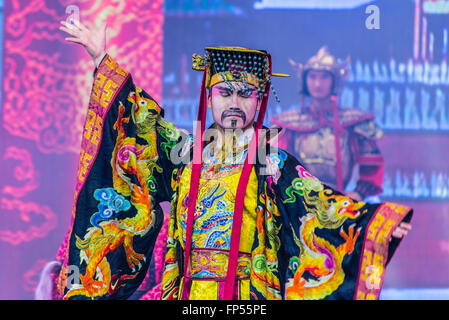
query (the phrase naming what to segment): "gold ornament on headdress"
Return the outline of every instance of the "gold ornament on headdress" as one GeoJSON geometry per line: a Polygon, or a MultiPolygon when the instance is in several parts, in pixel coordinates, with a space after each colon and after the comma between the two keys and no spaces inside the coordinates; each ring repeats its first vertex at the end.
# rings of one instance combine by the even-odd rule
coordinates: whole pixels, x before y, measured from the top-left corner
{"type": "Polygon", "coordinates": [[[240,70],[215,70],[217,66],[212,63],[210,55],[211,51],[218,52],[226,52],[235,56],[237,54],[254,54],[259,55],[263,58],[261,62],[263,61],[263,66],[267,68],[268,61],[266,52],[257,50],[249,49],[241,47],[206,47],[207,52],[206,57],[196,54],[192,54],[192,69],[198,71],[207,71],[206,78],[206,87],[210,87],[219,82],[234,81],[242,81],[253,85],[264,91],[264,87],[271,78],[271,76],[280,77],[290,77],[286,74],[274,73],[268,74],[264,72],[258,76],[243,68],[238,69],[240,70]],[[214,72],[210,69],[214,68],[214,72]]]}
{"type": "Polygon", "coordinates": [[[198,54],[193,54],[192,57],[192,69],[195,70],[200,71],[204,71],[205,67],[205,58],[202,56],[198,54]]]}
{"type": "Polygon", "coordinates": [[[305,65],[296,62],[291,59],[289,59],[290,64],[296,72],[299,79],[299,85],[300,93],[307,93],[304,91],[305,87],[305,76],[307,71],[311,70],[315,70],[328,71],[333,75],[334,79],[334,85],[332,94],[336,96],[341,88],[342,82],[346,81],[349,76],[349,70],[351,62],[349,55],[343,63],[341,60],[339,60],[330,53],[327,46],[322,46],[319,50],[316,55],[312,56],[305,65]]]}

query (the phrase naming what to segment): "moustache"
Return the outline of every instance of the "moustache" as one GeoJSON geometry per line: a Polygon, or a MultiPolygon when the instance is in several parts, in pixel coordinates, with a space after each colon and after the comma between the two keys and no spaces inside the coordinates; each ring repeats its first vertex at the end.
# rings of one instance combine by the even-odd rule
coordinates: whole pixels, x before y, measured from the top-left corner
{"type": "Polygon", "coordinates": [[[237,116],[241,118],[242,118],[243,122],[246,123],[246,114],[241,109],[233,108],[228,109],[230,110],[226,110],[222,113],[221,117],[221,121],[223,121],[226,117],[233,116],[237,116]]]}

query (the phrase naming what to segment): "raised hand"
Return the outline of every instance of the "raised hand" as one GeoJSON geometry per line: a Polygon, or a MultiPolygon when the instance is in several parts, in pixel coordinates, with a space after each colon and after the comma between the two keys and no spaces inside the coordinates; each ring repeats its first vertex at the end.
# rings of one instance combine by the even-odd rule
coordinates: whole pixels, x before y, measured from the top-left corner
{"type": "Polygon", "coordinates": [[[65,21],[61,21],[61,26],[58,28],[72,36],[64,39],[70,42],[78,43],[84,46],[89,54],[93,59],[96,66],[99,64],[106,53],[106,35],[107,23],[103,23],[99,29],[95,30],[90,30],[86,27],[80,22],[76,21],[72,24],[65,21]]]}
{"type": "Polygon", "coordinates": [[[393,232],[392,235],[392,237],[399,238],[401,238],[405,237],[412,228],[411,224],[403,222],[401,222],[393,232]]]}

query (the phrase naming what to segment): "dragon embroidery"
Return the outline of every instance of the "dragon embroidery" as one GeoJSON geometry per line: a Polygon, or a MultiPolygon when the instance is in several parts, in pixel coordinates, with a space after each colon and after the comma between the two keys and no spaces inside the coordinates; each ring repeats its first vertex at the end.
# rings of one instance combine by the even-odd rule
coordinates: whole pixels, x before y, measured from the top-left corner
{"type": "MultiPolygon", "coordinates": [[[[95,198],[99,200],[99,194],[107,192],[114,198],[119,200],[119,208],[100,200],[99,211],[92,216],[91,220],[92,226],[87,229],[83,239],[76,235],[76,245],[80,252],[80,261],[87,264],[85,274],[80,276],[81,284],[72,286],[63,299],[67,299],[76,295],[91,297],[102,296],[108,293],[113,294],[119,287],[124,280],[135,278],[146,259],[144,254],[138,253],[133,249],[133,239],[135,235],[144,236],[154,225],[155,221],[154,200],[150,192],[155,190],[154,169],[162,173],[162,169],[157,164],[158,157],[156,135],[156,122],[163,127],[166,123],[160,123],[159,118],[160,108],[152,99],[146,98],[138,94],[143,91],[136,86],[135,92],[130,92],[126,100],[132,104],[132,118],[136,126],[137,136],[145,141],[145,145],[138,144],[135,137],[127,137],[123,125],[130,122],[130,118],[123,117],[125,110],[121,100],[118,111],[118,117],[113,127],[118,133],[112,155],[111,164],[113,171],[113,188],[96,190],[95,198]],[[110,252],[117,250],[122,245],[124,249],[127,263],[133,274],[111,275],[111,269],[106,255],[110,252]],[[121,218],[119,212],[128,210],[131,206],[135,208],[137,212],[133,217],[121,218]],[[130,176],[134,175],[137,179],[138,185],[130,176]],[[130,197],[130,202],[123,197],[130,197]]],[[[174,139],[177,132],[175,128],[167,128],[168,136],[174,139]]]]}
{"type": "Polygon", "coordinates": [[[290,262],[290,268],[295,277],[286,284],[286,293],[287,299],[321,299],[331,294],[343,283],[345,275],[342,266],[343,257],[352,253],[361,229],[354,230],[355,224],[350,225],[347,234],[342,226],[347,219],[355,219],[361,214],[360,210],[365,204],[361,202],[355,202],[350,198],[339,195],[328,195],[333,191],[329,189],[322,189],[317,196],[313,196],[309,193],[304,193],[304,204],[309,207],[309,213],[301,218],[301,226],[299,232],[299,237],[295,236],[295,241],[301,252],[299,257],[291,257],[290,262]],[[344,243],[336,247],[326,240],[317,236],[315,231],[322,228],[333,229],[340,228],[339,234],[344,239],[344,243]],[[314,277],[306,280],[306,272],[314,277]]]}
{"type": "Polygon", "coordinates": [[[256,219],[257,234],[258,246],[253,250],[252,255],[251,282],[254,287],[267,299],[281,299],[280,281],[277,275],[278,262],[277,253],[281,245],[278,235],[280,228],[276,223],[276,219],[280,216],[279,210],[276,205],[274,199],[271,199],[267,192],[267,184],[264,184],[264,191],[259,196],[260,205],[256,209],[257,214],[256,219]]]}

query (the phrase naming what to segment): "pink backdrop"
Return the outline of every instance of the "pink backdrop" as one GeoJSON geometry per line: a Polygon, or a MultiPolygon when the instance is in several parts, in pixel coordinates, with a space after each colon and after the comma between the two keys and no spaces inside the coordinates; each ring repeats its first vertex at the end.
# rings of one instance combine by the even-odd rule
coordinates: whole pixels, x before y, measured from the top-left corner
{"type": "Polygon", "coordinates": [[[94,63],[82,46],[66,42],[64,33],[58,29],[61,22],[77,10],[81,22],[89,28],[99,24],[105,18],[111,27],[108,33],[108,53],[121,63],[124,68],[131,72],[136,83],[160,101],[162,93],[163,15],[163,0],[140,1],[60,0],[56,1],[30,0],[13,0],[5,2],[4,13],[3,84],[0,137],[1,176],[0,189],[0,299],[33,299],[40,271],[46,262],[54,258],[69,226],[73,202],[74,187],[82,129],[93,79],[94,63]]]}

